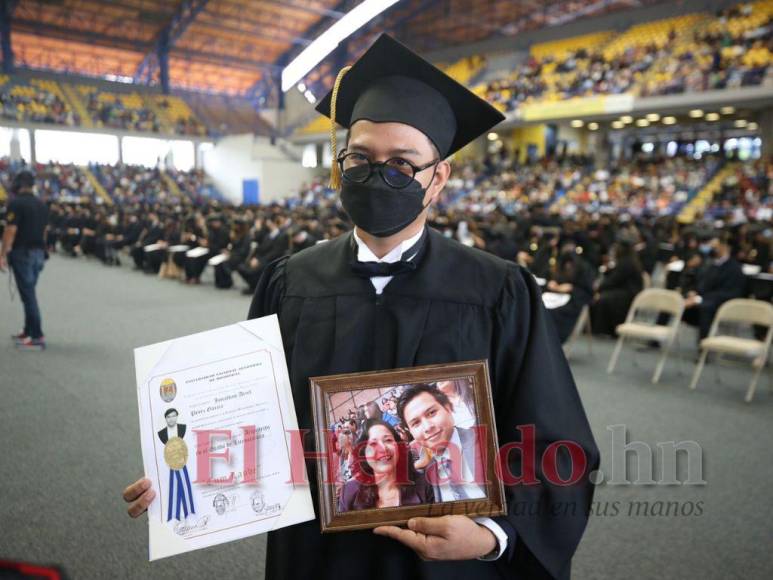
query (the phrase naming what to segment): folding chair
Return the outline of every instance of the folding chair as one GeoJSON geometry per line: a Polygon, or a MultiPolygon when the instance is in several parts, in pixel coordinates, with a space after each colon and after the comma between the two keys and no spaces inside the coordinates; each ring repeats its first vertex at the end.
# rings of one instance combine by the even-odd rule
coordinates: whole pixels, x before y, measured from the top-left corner
{"type": "Polygon", "coordinates": [[[701,354],[690,385],[690,389],[695,389],[703,369],[708,353],[712,351],[720,354],[726,354],[750,358],[752,367],[755,371],[745,396],[745,402],[751,402],[762,369],[766,366],[773,336],[773,305],[765,301],[748,299],[733,299],[723,304],[719,309],[712,323],[708,337],[700,342],[701,354]],[[764,341],[718,334],[719,325],[728,322],[752,325],[767,326],[768,330],[764,341]]]}
{"type": "Polygon", "coordinates": [[[589,305],[585,305],[582,309],[577,321],[565,346],[565,354],[567,358],[569,357],[576,341],[583,332],[584,330],[587,334],[588,354],[592,355],[592,334],[590,316],[590,310],[589,305]]]}
{"type": "Polygon", "coordinates": [[[684,308],[684,300],[678,292],[656,288],[649,288],[641,291],[635,298],[629,310],[625,323],[617,326],[616,331],[619,337],[608,366],[607,371],[609,375],[614,371],[621,349],[626,338],[658,342],[662,349],[662,353],[652,378],[652,383],[656,384],[659,380],[669,352],[673,343],[677,336],[684,308]],[[671,315],[668,325],[662,325],[635,320],[638,311],[665,312],[671,315]]]}

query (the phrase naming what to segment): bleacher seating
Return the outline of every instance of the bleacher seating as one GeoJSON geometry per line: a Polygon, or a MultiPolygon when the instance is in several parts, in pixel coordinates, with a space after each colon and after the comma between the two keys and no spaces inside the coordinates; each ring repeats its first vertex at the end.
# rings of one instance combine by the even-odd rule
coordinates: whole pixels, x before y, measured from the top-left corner
{"type": "Polygon", "coordinates": [[[530,55],[536,59],[543,59],[552,58],[561,61],[569,57],[577,51],[582,49],[590,51],[606,43],[615,33],[611,31],[602,31],[578,36],[540,43],[535,44],[530,47],[530,55]]]}
{"type": "Polygon", "coordinates": [[[206,136],[210,131],[183,98],[144,92],[140,90],[125,92],[105,90],[102,85],[90,84],[73,84],[45,78],[36,78],[25,75],[0,75],[0,117],[20,123],[29,122],[74,126],[111,128],[144,132],[199,136],[206,136]]]}
{"type": "Polygon", "coordinates": [[[704,13],[690,14],[638,24],[618,35],[602,32],[533,45],[530,58],[512,71],[494,79],[489,78],[486,88],[475,87],[475,92],[484,95],[502,110],[512,110],[521,104],[536,101],[552,101],[581,96],[628,93],[645,96],[760,85],[772,74],[773,50],[770,45],[773,37],[773,0],[762,1],[733,7],[714,16],[704,13]]]}
{"type": "MultiPolygon", "coordinates": [[[[35,165],[31,168],[35,175],[37,193],[42,199],[67,203],[114,203],[118,206],[138,202],[193,205],[201,205],[212,200],[223,200],[222,196],[202,170],[183,171],[171,170],[163,171],[157,168],[128,165],[95,165],[84,167],[71,164],[50,163],[35,165]],[[103,193],[110,197],[105,200],[103,193]],[[173,185],[165,178],[172,180],[173,185]]],[[[6,192],[10,187],[13,175],[23,167],[18,164],[13,164],[5,157],[0,162],[0,190],[6,192]]]]}
{"type": "Polygon", "coordinates": [[[10,77],[4,74],[0,80],[0,114],[2,118],[18,122],[48,123],[73,126],[79,124],[79,117],[73,111],[57,82],[44,79],[28,79],[24,77],[10,77]]]}
{"type": "MultiPolygon", "coordinates": [[[[36,177],[36,188],[39,195],[44,199],[48,199],[71,203],[76,203],[82,200],[96,201],[96,193],[83,168],[70,164],[48,163],[50,164],[37,164],[32,168],[36,177]]],[[[3,157],[0,161],[0,185],[6,190],[10,189],[13,174],[18,171],[19,167],[12,167],[8,159],[3,157]]]]}
{"type": "Polygon", "coordinates": [[[330,131],[330,121],[325,117],[318,115],[316,115],[312,120],[297,131],[301,134],[309,134],[326,133],[330,131]]]}
{"type": "Polygon", "coordinates": [[[147,98],[155,107],[165,119],[168,126],[170,126],[175,134],[201,136],[208,134],[206,128],[196,116],[186,102],[179,97],[168,95],[149,95],[147,98]]]}
{"type": "Polygon", "coordinates": [[[612,61],[637,48],[653,46],[658,49],[663,49],[670,45],[676,38],[690,35],[697,25],[703,22],[708,18],[707,14],[697,13],[653,21],[633,26],[623,33],[615,37],[603,50],[603,56],[608,61],[612,61]]]}
{"type": "Polygon", "coordinates": [[[78,91],[86,103],[86,107],[96,126],[156,133],[161,132],[161,122],[155,112],[148,107],[141,95],[135,92],[125,93],[114,93],[103,91],[92,85],[78,85],[78,91]]]}
{"type": "Polygon", "coordinates": [[[463,58],[447,66],[443,67],[446,73],[460,83],[465,85],[469,84],[474,77],[478,74],[485,65],[485,58],[476,55],[463,58]]]}
{"type": "Polygon", "coordinates": [[[274,130],[256,111],[253,105],[248,99],[221,95],[187,95],[188,104],[200,120],[205,123],[211,135],[221,135],[231,133],[243,133],[248,131],[258,135],[268,136],[273,134],[274,130]]]}
{"type": "MultiPolygon", "coordinates": [[[[761,85],[773,81],[773,0],[762,0],[757,2],[735,6],[713,15],[705,12],[692,13],[638,24],[618,33],[607,30],[531,45],[528,56],[517,59],[505,54],[495,54],[488,58],[473,56],[440,67],[505,113],[523,104],[566,100],[570,98],[628,93],[638,96],[648,96],[761,85]]],[[[315,118],[297,130],[299,134],[324,133],[330,128],[322,118],[315,118]]]]}
{"type": "Polygon", "coordinates": [[[165,172],[159,168],[149,168],[138,166],[121,164],[117,165],[94,165],[90,169],[100,183],[112,198],[113,202],[119,205],[138,203],[157,203],[173,205],[188,204],[200,205],[210,199],[219,200],[223,197],[210,182],[204,173],[198,170],[184,171],[169,170],[165,172]]]}

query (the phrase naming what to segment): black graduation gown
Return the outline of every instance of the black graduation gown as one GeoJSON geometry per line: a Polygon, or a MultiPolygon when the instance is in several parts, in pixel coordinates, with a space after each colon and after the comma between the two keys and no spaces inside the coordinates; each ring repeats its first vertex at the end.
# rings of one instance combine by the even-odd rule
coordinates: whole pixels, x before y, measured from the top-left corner
{"type": "Polygon", "coordinates": [[[561,343],[563,343],[570,337],[584,306],[590,303],[593,298],[593,290],[594,276],[593,271],[583,258],[573,257],[574,268],[568,276],[560,275],[555,278],[559,284],[568,282],[572,284],[573,288],[570,294],[570,300],[566,305],[547,311],[555,324],[561,343]]]}
{"type": "MultiPolygon", "coordinates": [[[[545,448],[553,441],[569,438],[582,446],[588,459],[588,472],[598,465],[598,452],[564,354],[531,275],[514,264],[462,245],[431,229],[417,270],[396,276],[377,297],[369,279],[355,276],[349,265],[355,254],[350,233],[270,264],[260,279],[250,310],[250,318],[277,313],[285,346],[299,428],[313,430],[308,380],[311,376],[480,359],[489,359],[499,444],[521,440],[517,425],[536,425],[537,477],[544,481],[539,461],[545,448]]],[[[267,579],[451,579],[460,578],[488,579],[568,577],[570,560],[583,533],[593,492],[585,476],[578,485],[563,487],[546,484],[506,488],[509,516],[495,519],[509,535],[508,549],[498,561],[424,562],[399,542],[364,531],[321,535],[317,520],[269,533],[266,572],[267,579]],[[551,506],[574,505],[564,517],[550,517],[551,506]]],[[[520,452],[510,453],[512,474],[521,474],[520,452]]],[[[313,463],[307,462],[313,498],[318,506],[313,463]]],[[[559,472],[568,476],[566,456],[559,454],[559,472]]],[[[309,435],[306,450],[314,449],[309,435]]]]}
{"type": "Polygon", "coordinates": [[[643,288],[642,272],[632,260],[620,261],[613,269],[607,271],[598,290],[601,298],[591,306],[591,318],[592,330],[594,334],[616,335],[616,327],[625,321],[630,307],[635,297],[643,288]]]}

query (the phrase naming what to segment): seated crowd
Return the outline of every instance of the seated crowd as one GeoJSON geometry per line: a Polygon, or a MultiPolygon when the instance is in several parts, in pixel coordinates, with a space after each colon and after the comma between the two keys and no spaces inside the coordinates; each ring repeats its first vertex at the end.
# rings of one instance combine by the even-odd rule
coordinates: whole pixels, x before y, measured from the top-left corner
{"type": "Polygon", "coordinates": [[[121,129],[145,132],[152,132],[156,133],[160,131],[161,125],[154,111],[144,106],[128,107],[121,98],[104,99],[99,91],[95,89],[86,95],[86,108],[96,123],[100,126],[116,129],[121,129]]]}
{"type": "Polygon", "coordinates": [[[79,117],[59,95],[41,86],[11,86],[5,85],[0,88],[0,118],[18,122],[46,123],[73,126],[79,125],[81,121],[79,117]]]}
{"type": "Polygon", "coordinates": [[[708,25],[704,22],[697,23],[692,31],[670,29],[666,42],[661,45],[654,43],[634,44],[614,55],[605,53],[604,46],[582,47],[557,56],[551,55],[539,58],[532,55],[524,62],[503,76],[489,81],[483,91],[487,99],[510,112],[521,104],[544,99],[555,100],[596,95],[612,95],[630,92],[642,96],[649,96],[761,85],[773,64],[773,14],[761,13],[752,21],[747,18],[760,7],[748,4],[723,9],[708,25]],[[756,22],[747,27],[734,25],[740,22],[756,22]]]}
{"type": "MultiPolygon", "coordinates": [[[[677,220],[679,209],[711,171],[706,167],[713,161],[633,159],[597,170],[584,158],[544,159],[535,164],[518,166],[509,156],[498,157],[478,164],[470,163],[458,170],[459,177],[450,182],[442,201],[430,211],[429,225],[461,242],[528,267],[549,292],[569,295],[569,302],[552,311],[561,339],[566,341],[583,307],[589,304],[594,333],[614,335],[616,326],[624,320],[632,300],[653,274],[659,261],[668,271],[666,286],[680,289],[698,314],[687,316],[704,334],[718,305],[729,298],[751,295],[768,300],[772,284],[741,274],[741,263],[756,266],[756,272],[771,274],[773,191],[773,159],[738,164],[736,173],[727,178],[714,202],[689,225],[677,220]],[[677,274],[666,266],[677,260],[686,264],[677,274]],[[717,276],[719,266],[728,271],[717,276]]],[[[119,264],[122,254],[129,254],[136,269],[197,285],[207,267],[212,266],[216,288],[233,288],[235,276],[243,280],[244,294],[251,294],[268,262],[347,232],[351,226],[334,193],[317,181],[301,188],[297,195],[265,206],[235,206],[201,196],[196,187],[204,182],[198,173],[174,177],[181,194],[172,194],[157,170],[123,166],[92,169],[116,203],[109,205],[92,202],[70,203],[64,193],[80,186],[77,167],[38,168],[38,188],[51,204],[50,250],[96,257],[108,264],[119,264]]]]}
{"type": "Polygon", "coordinates": [[[139,93],[114,93],[101,91],[99,87],[90,85],[79,85],[69,92],[66,99],[64,89],[68,83],[60,83],[54,80],[0,75],[0,118],[22,123],[41,123],[72,126],[83,125],[86,120],[98,127],[154,133],[169,131],[179,135],[202,136],[208,133],[207,128],[180,97],[162,97],[155,95],[145,98],[139,93]],[[75,103],[68,102],[67,98],[81,101],[81,108],[75,103]],[[77,110],[87,113],[87,120],[81,118],[77,110]]]}

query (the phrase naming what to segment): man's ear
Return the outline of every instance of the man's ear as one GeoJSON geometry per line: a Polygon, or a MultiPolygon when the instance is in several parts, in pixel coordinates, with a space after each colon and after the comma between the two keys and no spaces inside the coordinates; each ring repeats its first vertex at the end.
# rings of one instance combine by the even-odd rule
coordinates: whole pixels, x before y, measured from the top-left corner
{"type": "Polygon", "coordinates": [[[445,186],[451,174],[451,166],[447,159],[439,162],[433,179],[428,189],[430,195],[429,204],[436,202],[439,195],[445,186]]]}

